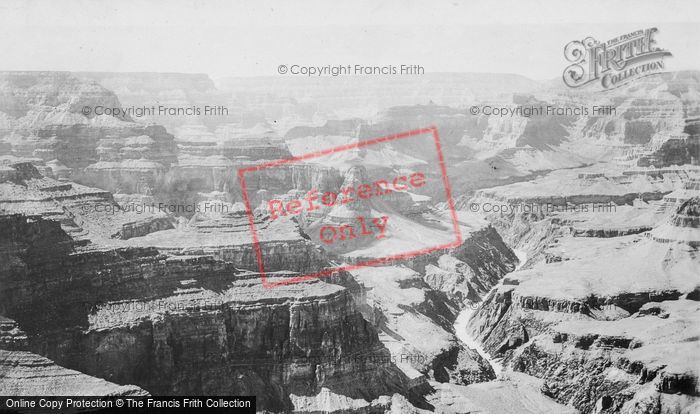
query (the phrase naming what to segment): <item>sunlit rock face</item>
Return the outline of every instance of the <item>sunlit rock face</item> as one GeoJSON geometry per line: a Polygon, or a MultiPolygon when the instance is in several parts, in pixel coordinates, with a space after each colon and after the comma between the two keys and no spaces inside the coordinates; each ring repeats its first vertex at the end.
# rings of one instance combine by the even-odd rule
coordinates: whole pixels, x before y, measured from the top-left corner
{"type": "Polygon", "coordinates": [[[511,242],[530,252],[526,269],[511,274],[485,298],[469,322],[468,328],[492,356],[501,356],[512,369],[543,379],[542,392],[560,402],[571,404],[581,411],[630,412],[682,409],[691,410],[697,400],[698,371],[694,355],[700,350],[696,329],[686,329],[698,315],[697,297],[697,197],[687,197],[695,192],[695,169],[687,167],[664,170],[657,175],[628,174],[640,185],[647,186],[648,197],[628,202],[621,198],[612,201],[611,208],[604,211],[591,209],[603,194],[619,197],[630,184],[626,179],[610,181],[608,185],[601,185],[606,175],[572,174],[572,180],[593,180],[598,188],[580,187],[573,183],[556,192],[567,200],[565,205],[557,202],[544,179],[522,185],[504,186],[479,195],[464,203],[498,203],[507,206],[552,204],[550,209],[491,213],[490,218],[511,242]],[[671,177],[670,173],[678,182],[669,186],[671,177]],[[594,198],[584,196],[589,192],[597,193],[594,198]],[[675,210],[670,215],[665,211],[671,207],[675,210]]]}
{"type": "Polygon", "coordinates": [[[469,323],[472,334],[478,336],[492,355],[502,355],[512,369],[545,379],[544,393],[561,402],[570,402],[581,411],[593,410],[600,401],[610,402],[614,412],[634,412],[634,406],[653,407],[690,406],[695,400],[698,373],[692,360],[699,349],[696,330],[681,328],[697,317],[698,308],[695,300],[697,283],[692,270],[697,261],[696,252],[687,244],[663,244],[642,235],[590,240],[583,238],[561,240],[547,251],[559,260],[542,263],[508,276],[508,281],[489,295],[469,323]],[[677,402],[674,393],[684,395],[677,402]],[[643,258],[643,266],[633,266],[643,258]]]}

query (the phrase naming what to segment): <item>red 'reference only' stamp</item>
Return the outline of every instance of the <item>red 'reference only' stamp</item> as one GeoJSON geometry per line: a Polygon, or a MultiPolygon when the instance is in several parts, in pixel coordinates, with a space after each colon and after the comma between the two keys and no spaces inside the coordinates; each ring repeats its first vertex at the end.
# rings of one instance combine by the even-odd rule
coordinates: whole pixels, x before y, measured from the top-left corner
{"type": "MultiPolygon", "coordinates": [[[[437,128],[433,126],[338,146],[288,158],[265,162],[238,170],[238,177],[251,233],[253,246],[263,286],[267,288],[296,283],[337,273],[407,259],[445,249],[455,248],[463,243],[437,128]],[[277,174],[268,170],[292,165],[324,163],[335,169],[337,164],[346,170],[342,183],[330,179],[319,182],[306,183],[308,190],[301,191],[293,189],[286,194],[272,196],[260,201],[260,208],[267,211],[270,220],[295,220],[316,244],[336,253],[357,254],[360,260],[308,274],[271,281],[266,273],[262,250],[257,232],[253,206],[246,181],[246,174],[267,172],[270,188],[275,187],[277,174]],[[430,188],[434,191],[436,185],[430,182],[432,176],[444,187],[444,200],[447,207],[443,221],[424,217],[414,210],[429,197],[418,193],[430,188]],[[439,174],[428,174],[426,162],[397,152],[391,148],[381,148],[413,137],[421,148],[434,148],[439,174]],[[378,154],[393,156],[396,163],[405,162],[411,166],[389,168],[376,160],[370,162],[375,178],[370,178],[364,165],[357,165],[357,157],[349,166],[343,156],[373,150],[378,154]],[[419,226],[426,226],[423,232],[412,234],[419,226]],[[376,177],[378,171],[390,171],[384,176],[376,177]],[[440,232],[440,225],[436,221],[449,230],[440,232]]],[[[273,188],[274,193],[280,193],[279,188],[273,188]]]]}

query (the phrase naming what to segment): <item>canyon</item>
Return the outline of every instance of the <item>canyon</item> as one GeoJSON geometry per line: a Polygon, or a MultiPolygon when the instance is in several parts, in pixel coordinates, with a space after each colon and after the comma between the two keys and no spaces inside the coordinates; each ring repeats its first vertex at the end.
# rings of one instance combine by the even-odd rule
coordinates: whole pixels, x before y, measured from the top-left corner
{"type": "Polygon", "coordinates": [[[700,409],[700,305],[700,73],[674,72],[641,79],[608,95],[577,94],[515,75],[431,74],[419,86],[403,80],[327,84],[327,80],[209,79],[207,75],[118,73],[0,72],[0,389],[4,395],[256,395],[258,411],[287,412],[691,413],[700,409]],[[434,141],[409,139],[333,153],[317,159],[275,166],[246,176],[247,200],[241,190],[237,172],[257,165],[429,126],[438,130],[455,203],[447,199],[434,141]],[[469,105],[532,105],[613,105],[616,112],[500,117],[469,113],[469,105]],[[230,115],[133,117],[125,111],[95,116],[82,108],[142,106],[156,102],[172,106],[225,105],[230,115]],[[354,202],[303,209],[311,195],[340,194],[357,188],[354,202]],[[374,197],[359,197],[365,183],[388,189],[391,176],[412,184],[374,197]],[[376,230],[372,236],[324,242],[330,228],[358,236],[376,230]],[[401,253],[442,245],[451,246],[407,258],[401,253]],[[351,266],[370,260],[372,267],[351,266]]]}

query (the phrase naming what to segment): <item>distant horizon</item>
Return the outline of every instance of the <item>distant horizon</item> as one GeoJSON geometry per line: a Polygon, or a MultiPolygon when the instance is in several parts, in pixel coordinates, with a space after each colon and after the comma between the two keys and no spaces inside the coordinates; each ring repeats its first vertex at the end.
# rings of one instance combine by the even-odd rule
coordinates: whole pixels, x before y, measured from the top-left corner
{"type": "MultiPolygon", "coordinates": [[[[212,74],[204,72],[183,72],[161,71],[92,71],[80,70],[76,71],[68,70],[0,70],[0,73],[56,73],[85,74],[114,74],[137,75],[179,75],[206,76],[213,81],[227,79],[252,79],[256,78],[265,79],[282,79],[302,81],[312,79],[329,79],[360,78],[369,79],[373,77],[372,75],[348,75],[336,77],[330,76],[319,76],[311,77],[276,75],[234,75],[219,77],[212,76],[212,74]]],[[[471,72],[439,71],[414,76],[413,78],[417,79],[423,76],[438,75],[492,75],[515,76],[523,78],[527,80],[538,82],[547,82],[559,80],[561,76],[540,79],[529,77],[523,74],[504,72],[471,72]]],[[[652,76],[659,75],[686,72],[696,72],[700,73],[700,69],[678,69],[656,73],[652,76]]],[[[412,77],[397,75],[381,75],[381,78],[391,78],[395,79],[404,78],[410,79],[412,77]]],[[[377,76],[374,76],[375,79],[381,79],[377,76]]]]}
{"type": "MultiPolygon", "coordinates": [[[[327,79],[358,78],[372,78],[372,75],[346,75],[337,77],[329,76],[317,76],[311,77],[278,75],[229,75],[221,77],[213,77],[212,74],[204,72],[184,72],[162,71],[102,71],[80,70],[19,70],[0,70],[0,73],[67,73],[78,74],[82,73],[99,74],[151,74],[174,75],[194,75],[207,76],[211,79],[242,78],[246,79],[255,78],[295,79],[300,80],[316,79],[323,78],[327,79]]],[[[466,72],[450,71],[437,71],[435,72],[426,73],[423,75],[415,75],[414,78],[419,78],[423,76],[436,75],[502,75],[523,77],[529,80],[538,81],[550,81],[560,78],[556,77],[547,79],[535,79],[522,74],[510,72],[474,72],[470,71],[466,72]]],[[[403,77],[410,78],[409,76],[393,75],[380,75],[384,77],[402,78],[403,77]]],[[[687,70],[678,70],[663,73],[668,73],[688,71],[696,71],[700,72],[700,69],[691,69],[687,70]]]]}
{"type": "Polygon", "coordinates": [[[93,72],[206,74],[213,79],[279,76],[276,69],[281,65],[323,66],[328,65],[422,65],[427,73],[489,73],[516,74],[534,80],[548,80],[558,78],[569,64],[564,56],[564,48],[569,42],[590,36],[600,41],[606,41],[639,29],[657,27],[656,44],[674,55],[666,60],[667,71],[700,70],[700,2],[673,0],[662,3],[649,0],[623,0],[612,4],[599,0],[576,4],[552,0],[535,0],[535,4],[505,0],[496,8],[473,2],[370,1],[360,0],[350,3],[333,3],[311,0],[302,7],[279,0],[263,0],[254,3],[217,1],[173,0],[164,8],[159,2],[125,0],[117,4],[76,0],[57,2],[38,0],[27,2],[8,0],[0,2],[0,41],[3,52],[0,70],[93,72]]]}

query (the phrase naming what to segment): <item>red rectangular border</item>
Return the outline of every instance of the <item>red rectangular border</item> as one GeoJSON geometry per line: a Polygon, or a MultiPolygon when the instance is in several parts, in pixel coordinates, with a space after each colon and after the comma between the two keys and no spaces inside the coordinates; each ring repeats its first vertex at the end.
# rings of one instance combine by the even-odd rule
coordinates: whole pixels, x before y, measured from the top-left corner
{"type": "Polygon", "coordinates": [[[330,275],[336,272],[352,270],[398,260],[406,259],[444,249],[455,248],[462,244],[462,238],[449,182],[438,132],[435,126],[418,129],[350,144],[343,145],[298,156],[266,162],[253,166],[238,169],[238,177],[251,231],[255,251],[259,270],[263,286],[267,288],[294,283],[330,275]],[[360,148],[372,145],[413,137],[422,134],[432,134],[434,139],[449,208],[456,237],[456,241],[433,247],[425,248],[401,254],[378,258],[355,264],[342,266],[296,277],[288,278],[273,282],[268,281],[264,266],[261,249],[255,228],[253,211],[251,207],[245,181],[245,173],[257,171],[264,169],[315,158],[347,150],[360,148]]]}

